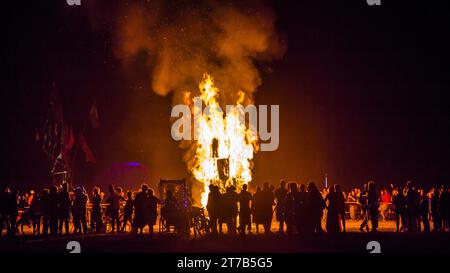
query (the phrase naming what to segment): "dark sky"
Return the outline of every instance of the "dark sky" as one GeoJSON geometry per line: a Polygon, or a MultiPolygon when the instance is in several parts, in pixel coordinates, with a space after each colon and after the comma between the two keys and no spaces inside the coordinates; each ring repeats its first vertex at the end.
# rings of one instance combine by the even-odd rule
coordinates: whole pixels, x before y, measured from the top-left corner
{"type": "MultiPolygon", "coordinates": [[[[368,6],[365,0],[337,1],[310,0],[306,1],[274,1],[273,6],[278,18],[277,25],[289,48],[281,61],[273,62],[271,72],[263,72],[263,82],[256,96],[256,104],[280,104],[280,148],[275,152],[262,152],[255,159],[254,179],[257,184],[265,182],[277,183],[280,178],[306,183],[311,180],[322,181],[324,173],[328,173],[330,181],[349,187],[373,179],[380,184],[391,183],[402,184],[409,178],[428,185],[448,183],[450,159],[449,129],[450,125],[449,74],[450,70],[449,43],[450,8],[448,4],[422,1],[382,1],[382,7],[368,6]]],[[[80,183],[93,184],[113,162],[139,161],[150,169],[152,186],[160,178],[178,178],[186,176],[185,165],[181,159],[183,152],[170,137],[170,96],[162,97],[152,92],[148,72],[137,63],[132,81],[113,54],[111,32],[92,26],[86,6],[70,7],[63,1],[9,1],[4,4],[2,54],[1,151],[0,183],[9,183],[24,187],[49,184],[49,165],[40,147],[34,140],[34,130],[43,124],[53,81],[58,89],[64,109],[65,120],[78,131],[83,127],[93,98],[97,100],[100,119],[100,129],[87,129],[86,137],[98,161],[95,165],[84,163],[81,156],[75,167],[75,177],[80,183]]]]}

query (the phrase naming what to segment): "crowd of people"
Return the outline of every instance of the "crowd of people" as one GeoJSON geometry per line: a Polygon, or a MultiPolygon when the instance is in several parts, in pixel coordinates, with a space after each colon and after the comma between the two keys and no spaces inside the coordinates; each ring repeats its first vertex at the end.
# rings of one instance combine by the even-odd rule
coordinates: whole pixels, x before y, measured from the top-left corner
{"type": "MultiPolygon", "coordinates": [[[[245,184],[239,191],[233,186],[222,189],[214,185],[210,185],[206,209],[209,220],[208,233],[215,235],[225,233],[223,226],[226,225],[226,234],[250,234],[254,223],[259,234],[261,225],[265,234],[271,234],[274,215],[278,233],[297,234],[320,234],[324,232],[331,234],[346,232],[346,221],[349,204],[358,204],[360,208],[361,231],[377,232],[379,219],[387,219],[386,211],[393,211],[397,232],[412,232],[449,231],[450,199],[448,188],[444,186],[427,191],[415,185],[412,181],[408,181],[404,187],[392,187],[377,192],[374,181],[367,182],[362,189],[354,189],[345,194],[338,184],[320,191],[313,181],[307,185],[281,180],[277,188],[266,182],[252,193],[245,184]],[[322,224],[324,220],[325,231],[322,224]]],[[[73,191],[69,191],[68,184],[64,183],[60,186],[54,186],[49,189],[44,189],[38,193],[32,191],[20,195],[18,191],[7,187],[2,188],[0,194],[0,235],[6,234],[10,236],[16,235],[24,225],[31,226],[33,235],[56,236],[67,234],[106,233],[105,214],[110,228],[108,232],[124,232],[143,233],[146,226],[152,235],[158,216],[158,204],[163,204],[160,212],[167,215],[183,208],[182,202],[176,198],[172,192],[168,191],[164,200],[160,200],[147,185],[143,184],[137,192],[125,191],[121,188],[110,185],[106,195],[98,187],[94,187],[90,198],[84,187],[76,187],[73,191]]]]}
{"type": "Polygon", "coordinates": [[[70,234],[70,223],[73,224],[73,234],[85,234],[89,232],[102,233],[106,232],[105,226],[104,215],[108,217],[112,233],[125,230],[126,224],[131,223],[135,232],[141,232],[147,225],[151,234],[157,217],[158,199],[146,184],[142,185],[141,190],[134,195],[131,191],[124,193],[123,189],[119,187],[109,186],[109,193],[104,201],[104,195],[98,187],[94,187],[91,200],[83,187],[76,187],[73,192],[69,192],[67,183],[63,183],[60,187],[54,186],[49,189],[44,189],[39,193],[31,191],[22,195],[16,190],[12,190],[8,187],[3,188],[0,193],[0,236],[5,229],[8,236],[13,236],[19,232],[19,228],[25,225],[31,226],[33,235],[52,236],[70,234]],[[119,217],[119,211],[123,212],[122,221],[119,217]],[[106,209],[103,207],[106,202],[106,209]]]}

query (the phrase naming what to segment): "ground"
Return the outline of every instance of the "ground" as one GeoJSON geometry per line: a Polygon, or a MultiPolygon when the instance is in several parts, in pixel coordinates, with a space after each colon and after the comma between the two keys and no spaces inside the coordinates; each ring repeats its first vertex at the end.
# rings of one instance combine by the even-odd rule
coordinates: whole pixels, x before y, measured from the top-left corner
{"type": "Polygon", "coordinates": [[[0,243],[0,251],[7,252],[68,252],[65,247],[69,241],[75,240],[79,242],[84,253],[104,252],[138,252],[181,253],[192,252],[196,253],[209,252],[220,252],[224,253],[231,252],[237,253],[248,252],[266,253],[280,252],[284,253],[307,252],[369,252],[366,248],[368,241],[379,241],[382,253],[421,252],[450,252],[450,233],[432,233],[428,234],[418,233],[395,233],[393,222],[380,222],[380,232],[374,234],[370,233],[362,233],[358,231],[358,221],[349,221],[348,226],[348,232],[337,236],[326,235],[305,237],[297,236],[290,237],[281,235],[273,235],[267,236],[259,234],[255,234],[242,238],[238,236],[221,236],[217,238],[196,239],[192,238],[181,238],[169,233],[155,233],[152,238],[147,234],[140,236],[128,234],[114,234],[77,236],[73,235],[54,238],[38,238],[30,235],[20,236],[14,239],[1,238],[0,243]]]}

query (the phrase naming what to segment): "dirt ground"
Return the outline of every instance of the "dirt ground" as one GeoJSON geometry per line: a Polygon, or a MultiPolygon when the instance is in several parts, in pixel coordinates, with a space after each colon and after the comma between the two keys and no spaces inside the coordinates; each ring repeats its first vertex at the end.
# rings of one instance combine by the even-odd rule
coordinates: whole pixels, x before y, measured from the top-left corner
{"type": "MultiPolygon", "coordinates": [[[[326,235],[304,236],[268,235],[256,234],[255,229],[252,235],[243,238],[239,236],[224,235],[214,238],[183,238],[170,233],[156,233],[151,237],[147,234],[140,236],[124,233],[125,234],[88,235],[82,236],[74,235],[51,238],[42,238],[29,235],[21,236],[12,239],[3,237],[0,241],[0,252],[69,252],[66,248],[68,242],[74,240],[79,242],[83,253],[117,253],[128,252],[137,253],[141,252],[162,253],[262,253],[316,253],[369,252],[366,247],[368,242],[375,241],[380,243],[381,251],[385,253],[450,252],[450,233],[394,233],[395,226],[392,221],[380,222],[380,232],[372,233],[359,232],[359,221],[348,221],[347,226],[347,233],[334,236],[326,235]]],[[[275,224],[272,228],[275,232],[275,224]]]]}

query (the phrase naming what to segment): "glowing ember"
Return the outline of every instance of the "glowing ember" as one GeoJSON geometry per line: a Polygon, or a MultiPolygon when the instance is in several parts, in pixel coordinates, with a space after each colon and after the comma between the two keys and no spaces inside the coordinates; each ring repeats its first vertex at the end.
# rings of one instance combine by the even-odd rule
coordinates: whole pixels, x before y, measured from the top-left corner
{"type": "Polygon", "coordinates": [[[198,117],[196,121],[197,125],[197,137],[195,155],[195,165],[191,170],[196,180],[202,183],[204,190],[201,197],[201,204],[205,207],[207,202],[207,198],[209,191],[209,186],[211,183],[218,186],[222,189],[232,185],[238,188],[252,180],[251,166],[251,162],[257,142],[256,134],[251,130],[246,128],[244,108],[242,105],[244,98],[244,93],[241,91],[234,107],[227,108],[225,115],[219,106],[218,99],[219,91],[214,85],[213,78],[206,73],[199,85],[200,93],[200,98],[206,106],[205,109],[209,108],[209,112],[194,106],[194,116],[198,117]],[[219,161],[226,163],[219,165],[219,161]]]}

